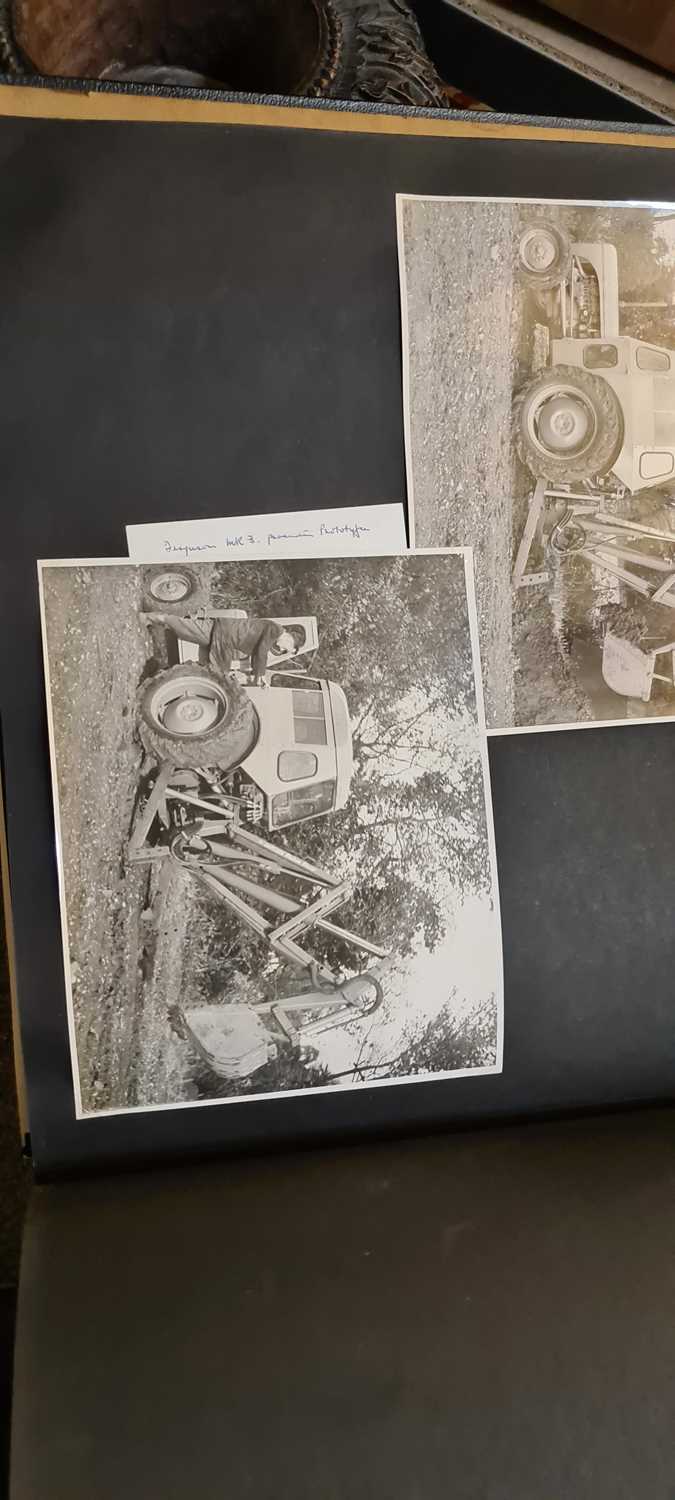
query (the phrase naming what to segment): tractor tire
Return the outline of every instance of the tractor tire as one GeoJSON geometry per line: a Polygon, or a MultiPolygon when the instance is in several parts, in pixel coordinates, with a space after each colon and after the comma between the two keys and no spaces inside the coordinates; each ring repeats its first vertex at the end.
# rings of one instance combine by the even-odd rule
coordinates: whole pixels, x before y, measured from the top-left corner
{"type": "Polygon", "coordinates": [[[216,675],[207,668],[185,663],[160,672],[142,684],[137,699],[138,733],[146,753],[159,762],[168,761],[181,769],[208,768],[231,770],[241,763],[254,747],[259,733],[258,717],[246,692],[234,678],[216,675]],[[162,715],[173,706],[174,717],[191,704],[195,706],[195,733],[190,732],[190,718],[184,719],[185,729],[181,733],[166,724],[162,715]],[[213,717],[212,722],[200,733],[197,727],[200,707],[205,706],[213,717]]]}
{"type": "MultiPolygon", "coordinates": [[[[516,447],[521,460],[536,478],[556,483],[579,482],[609,473],[621,450],[624,428],[621,406],[611,386],[601,377],[574,366],[557,365],[539,373],[515,399],[513,411],[516,447]],[[552,429],[554,422],[577,424],[578,442],[565,451],[557,451],[537,434],[537,418],[546,417],[546,407],[550,414],[547,425],[552,429]],[[588,431],[582,430],[585,421],[588,431]]],[[[567,433],[561,428],[561,443],[567,440],[567,433]]],[[[569,436],[572,443],[575,434],[573,429],[569,436]]]]}
{"type": "Polygon", "coordinates": [[[149,608],[155,611],[164,610],[169,611],[175,606],[179,612],[188,600],[192,600],[199,590],[199,581],[196,575],[190,568],[181,565],[174,564],[166,566],[161,566],[148,570],[144,577],[144,592],[149,608]]]}
{"type": "Polygon", "coordinates": [[[518,272],[521,280],[527,285],[538,291],[545,291],[557,286],[569,276],[572,260],[571,246],[566,234],[550,221],[535,219],[525,226],[519,238],[518,247],[518,272]]]}

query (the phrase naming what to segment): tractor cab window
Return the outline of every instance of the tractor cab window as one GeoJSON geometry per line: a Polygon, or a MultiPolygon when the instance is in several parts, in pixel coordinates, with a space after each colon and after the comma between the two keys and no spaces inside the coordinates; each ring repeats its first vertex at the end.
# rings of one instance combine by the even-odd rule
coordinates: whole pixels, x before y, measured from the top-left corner
{"type": "Polygon", "coordinates": [[[335,782],[327,780],[299,788],[292,788],[273,797],[271,808],[271,821],[273,829],[281,827],[329,812],[335,804],[335,782]]]}
{"type": "Polygon", "coordinates": [[[311,752],[295,750],[297,751],[284,751],[279,754],[277,765],[278,776],[280,780],[286,782],[304,780],[309,780],[317,774],[318,768],[318,760],[316,755],[311,752]]]}
{"type": "Polygon", "coordinates": [[[640,475],[644,479],[652,481],[669,477],[675,468],[675,460],[672,453],[652,451],[645,451],[640,455],[639,466],[640,475]]]}
{"type": "Polygon", "coordinates": [[[287,671],[278,671],[271,676],[271,686],[302,690],[308,689],[316,692],[321,692],[321,685],[319,680],[287,671]]]}
{"type": "Polygon", "coordinates": [[[615,367],[618,362],[618,350],[615,345],[608,343],[595,342],[584,345],[583,360],[585,366],[590,369],[615,367]]]}
{"type": "Polygon", "coordinates": [[[671,369],[671,359],[669,354],[665,351],[645,345],[639,345],[636,351],[636,363],[640,369],[653,372],[663,372],[671,369]]]}
{"type": "Polygon", "coordinates": [[[317,683],[318,691],[304,685],[302,689],[292,690],[294,737],[297,744],[327,746],[327,733],[323,693],[317,683]]]}

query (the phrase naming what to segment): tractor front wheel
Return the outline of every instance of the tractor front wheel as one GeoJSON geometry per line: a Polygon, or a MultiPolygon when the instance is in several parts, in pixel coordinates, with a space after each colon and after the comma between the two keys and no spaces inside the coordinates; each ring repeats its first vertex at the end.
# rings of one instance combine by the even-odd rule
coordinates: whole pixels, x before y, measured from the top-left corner
{"type": "Polygon", "coordinates": [[[192,570],[181,565],[151,569],[146,575],[144,581],[144,588],[153,609],[164,608],[182,604],[197,593],[199,586],[198,578],[192,570]]]}
{"type": "Polygon", "coordinates": [[[229,770],[240,764],[256,743],[259,727],[257,715],[248,695],[233,677],[220,677],[209,669],[188,662],[161,672],[143,684],[138,695],[139,734],[146,752],[159,761],[167,761],[184,768],[210,767],[229,770]]]}
{"type": "Polygon", "coordinates": [[[519,454],[523,462],[537,478],[555,483],[582,482],[610,471],[621,450],[623,439],[623,420],[620,403],[609,383],[601,377],[574,366],[559,365],[539,373],[518,396],[514,405],[515,438],[519,454]]]}
{"type": "Polygon", "coordinates": [[[572,257],[570,243],[567,237],[556,225],[544,220],[533,220],[523,229],[518,242],[517,263],[520,276],[525,283],[537,290],[548,290],[561,283],[569,275],[572,257]]]}

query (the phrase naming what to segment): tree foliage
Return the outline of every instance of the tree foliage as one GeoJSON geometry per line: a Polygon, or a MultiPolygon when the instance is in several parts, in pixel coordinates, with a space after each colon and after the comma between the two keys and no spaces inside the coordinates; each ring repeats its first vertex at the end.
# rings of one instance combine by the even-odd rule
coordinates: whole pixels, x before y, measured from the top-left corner
{"type": "MultiPolygon", "coordinates": [[[[380,944],[408,953],[419,933],[430,950],[440,941],[446,928],[448,880],[460,895],[485,888],[488,879],[487,840],[482,772],[476,732],[476,704],[462,556],[302,562],[278,561],[262,570],[253,563],[222,568],[219,583],[229,602],[261,615],[317,615],[320,647],[312,672],[341,684],[347,697],[353,729],[354,768],[347,805],[329,816],[296,825],[278,838],[295,851],[355,879],[354,895],[335,920],[380,944]]],[[[316,951],[337,966],[354,958],[335,937],[317,933],[316,951]]]]}
{"type": "Polygon", "coordinates": [[[414,1076],[425,1072],[457,1071],[495,1064],[496,1058],[497,1012],[494,998],[476,1014],[458,1020],[454,1017],[450,1000],[434,1018],[414,1033],[398,1057],[387,1066],[387,1077],[414,1076]]]}
{"type": "Polygon", "coordinates": [[[637,207],[616,209],[611,207],[577,208],[570,211],[569,231],[573,237],[592,241],[605,240],[615,244],[617,248],[621,331],[631,336],[666,346],[675,346],[675,323],[674,319],[675,281],[672,253],[668,242],[659,228],[659,218],[651,210],[637,207]],[[665,301],[669,306],[656,309],[636,304],[665,301]]]}

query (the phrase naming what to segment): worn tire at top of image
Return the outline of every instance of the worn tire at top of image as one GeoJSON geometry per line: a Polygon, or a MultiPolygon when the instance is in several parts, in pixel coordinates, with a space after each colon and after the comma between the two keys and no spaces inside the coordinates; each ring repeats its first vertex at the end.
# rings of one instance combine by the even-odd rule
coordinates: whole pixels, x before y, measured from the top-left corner
{"type": "Polygon", "coordinates": [[[519,236],[517,268],[521,281],[535,290],[546,291],[558,286],[569,274],[572,255],[570,241],[564,231],[548,221],[536,219],[526,225],[519,236]]]}
{"type": "Polygon", "coordinates": [[[516,445],[521,461],[537,478],[554,482],[580,482],[608,472],[619,455],[623,439],[623,420],[620,404],[611,386],[601,377],[572,366],[557,365],[538,373],[514,400],[513,415],[516,445]],[[530,431],[536,412],[558,395],[570,390],[575,391],[592,410],[595,422],[594,434],[580,451],[556,454],[536,442],[530,431]]]}
{"type": "Polygon", "coordinates": [[[143,576],[143,592],[145,608],[151,612],[168,611],[175,609],[176,613],[182,613],[188,604],[193,610],[202,599],[198,577],[192,569],[181,564],[167,564],[147,569],[143,576]]]}
{"type": "Polygon", "coordinates": [[[142,684],[137,696],[137,715],[138,733],[146,753],[159,762],[168,761],[181,768],[212,767],[227,771],[236,767],[252,749],[256,741],[259,728],[257,714],[246,692],[233,676],[222,679],[207,668],[185,663],[160,672],[142,684]],[[163,697],[167,697],[175,686],[178,702],[182,682],[187,686],[197,681],[207,688],[211,685],[224,707],[221,717],[202,733],[174,733],[159,719],[156,704],[163,697]]]}

